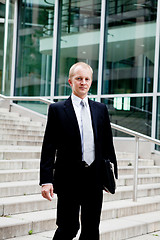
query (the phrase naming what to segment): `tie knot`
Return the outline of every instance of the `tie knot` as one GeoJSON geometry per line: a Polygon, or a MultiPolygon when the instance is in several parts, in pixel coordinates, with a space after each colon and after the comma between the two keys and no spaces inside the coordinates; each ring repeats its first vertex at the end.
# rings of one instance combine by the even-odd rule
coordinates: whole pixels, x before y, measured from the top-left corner
{"type": "Polygon", "coordinates": [[[80,103],[82,107],[85,107],[85,103],[82,99],[80,103]]]}

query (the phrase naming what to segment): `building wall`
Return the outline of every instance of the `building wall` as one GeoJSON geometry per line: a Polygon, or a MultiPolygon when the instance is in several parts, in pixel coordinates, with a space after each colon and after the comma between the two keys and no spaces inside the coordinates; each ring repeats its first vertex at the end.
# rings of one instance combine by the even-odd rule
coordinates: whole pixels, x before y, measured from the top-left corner
{"type": "MultiPolygon", "coordinates": [[[[160,3],[157,1],[135,0],[131,1],[123,0],[85,0],[79,1],[65,0],[45,1],[29,0],[13,1],[7,0],[5,14],[5,32],[4,36],[6,43],[4,51],[3,61],[4,73],[0,79],[1,85],[1,92],[6,95],[25,96],[45,96],[56,101],[66,99],[71,92],[68,82],[68,72],[71,65],[78,61],[83,61],[91,65],[94,70],[93,83],[89,94],[91,98],[105,103],[108,107],[110,115],[111,121],[121,125],[153,137],[160,139],[160,115],[158,106],[160,105],[159,50],[159,21],[160,23],[159,7],[160,3]]],[[[114,131],[114,136],[125,136],[114,131]]],[[[35,102],[33,107],[39,104],[35,102]]]]}

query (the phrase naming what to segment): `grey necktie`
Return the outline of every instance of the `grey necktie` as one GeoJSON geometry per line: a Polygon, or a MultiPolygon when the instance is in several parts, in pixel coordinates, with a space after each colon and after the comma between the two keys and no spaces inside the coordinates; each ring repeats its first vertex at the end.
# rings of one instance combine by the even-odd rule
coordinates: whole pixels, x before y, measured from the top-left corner
{"type": "Polygon", "coordinates": [[[87,110],[87,107],[84,101],[82,100],[80,104],[82,105],[81,115],[82,121],[82,132],[83,150],[83,161],[85,161],[89,166],[93,162],[95,158],[94,145],[94,139],[93,130],[92,126],[91,119],[87,110]]]}

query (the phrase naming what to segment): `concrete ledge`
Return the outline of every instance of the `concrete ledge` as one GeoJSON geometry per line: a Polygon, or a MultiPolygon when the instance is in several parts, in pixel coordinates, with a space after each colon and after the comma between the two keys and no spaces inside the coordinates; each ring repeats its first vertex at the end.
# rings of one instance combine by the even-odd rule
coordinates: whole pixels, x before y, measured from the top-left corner
{"type": "Polygon", "coordinates": [[[48,201],[41,196],[41,194],[33,194],[33,195],[13,197],[7,198],[0,198],[0,209],[4,209],[2,210],[1,211],[1,215],[7,215],[20,214],[29,212],[40,211],[44,210],[55,209],[56,207],[57,202],[57,198],[55,194],[52,202],[48,201]]]}
{"type": "Polygon", "coordinates": [[[0,183],[8,182],[23,181],[31,180],[35,180],[39,179],[39,169],[22,169],[20,170],[0,170],[0,183]]]}
{"type": "Polygon", "coordinates": [[[22,196],[33,194],[40,193],[40,189],[41,190],[37,180],[32,180],[34,181],[28,181],[10,182],[0,183],[0,197],[5,197],[18,196],[22,196]]]}
{"type": "Polygon", "coordinates": [[[40,159],[28,159],[24,160],[18,159],[14,159],[16,160],[0,160],[0,167],[1,171],[3,170],[7,170],[22,169],[39,169],[40,163],[40,159]]]}

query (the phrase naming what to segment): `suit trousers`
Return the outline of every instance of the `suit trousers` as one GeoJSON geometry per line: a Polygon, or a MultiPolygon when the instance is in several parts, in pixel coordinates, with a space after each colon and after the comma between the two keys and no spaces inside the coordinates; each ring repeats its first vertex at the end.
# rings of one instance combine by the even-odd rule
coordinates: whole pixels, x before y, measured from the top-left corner
{"type": "Polygon", "coordinates": [[[76,236],[79,229],[80,225],[79,219],[81,219],[81,231],[80,235],[79,240],[99,240],[99,227],[100,219],[102,204],[103,196],[103,192],[102,187],[97,184],[96,180],[95,168],[94,163],[90,167],[85,167],[82,164],[80,184],[78,183],[74,191],[69,192],[65,192],[57,194],[58,198],[57,209],[57,225],[58,227],[52,240],[71,240],[76,236]]]}

